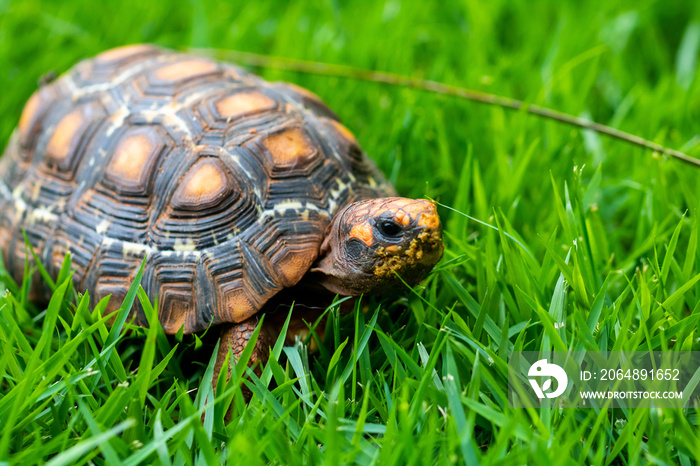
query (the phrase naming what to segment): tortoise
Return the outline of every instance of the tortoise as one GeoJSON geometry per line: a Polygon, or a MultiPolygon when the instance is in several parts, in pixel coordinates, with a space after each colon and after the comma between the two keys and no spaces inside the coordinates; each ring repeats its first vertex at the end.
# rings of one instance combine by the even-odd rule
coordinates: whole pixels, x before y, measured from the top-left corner
{"type": "MultiPolygon", "coordinates": [[[[217,375],[230,349],[237,358],[254,332],[261,313],[274,311],[275,298],[295,289],[297,298],[331,295],[353,296],[393,291],[400,283],[417,284],[441,258],[443,251],[441,224],[433,201],[401,198],[359,146],[355,137],[316,95],[293,84],[269,82],[235,65],[143,44],[115,48],[77,64],[63,76],[41,85],[28,101],[0,161],[0,243],[5,266],[14,278],[21,281],[26,261],[35,261],[24,247],[24,233],[50,275],[57,276],[66,255],[71,252],[74,285],[98,301],[111,295],[109,312],[119,307],[145,258],[142,286],[150,297],[158,297],[158,317],[167,334],[199,332],[216,325],[222,329],[216,368],[217,375]]],[[[281,329],[271,324],[262,329],[250,363],[265,362],[270,340],[281,329]]],[[[45,300],[50,296],[48,286],[34,279],[30,299],[45,300]]],[[[132,311],[136,324],[147,326],[143,308],[137,302],[132,311]]]]}

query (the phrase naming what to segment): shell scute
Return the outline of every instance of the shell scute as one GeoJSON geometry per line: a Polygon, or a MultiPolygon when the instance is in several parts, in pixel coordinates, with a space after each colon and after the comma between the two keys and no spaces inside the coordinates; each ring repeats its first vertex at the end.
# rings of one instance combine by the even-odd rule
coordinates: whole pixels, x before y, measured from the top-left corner
{"type": "Polygon", "coordinates": [[[150,196],[152,192],[152,185],[158,161],[162,151],[166,150],[173,145],[171,140],[163,135],[162,131],[156,126],[148,125],[140,125],[127,128],[120,136],[111,154],[105,170],[103,183],[107,184],[118,193],[124,195],[133,195],[150,196]]]}

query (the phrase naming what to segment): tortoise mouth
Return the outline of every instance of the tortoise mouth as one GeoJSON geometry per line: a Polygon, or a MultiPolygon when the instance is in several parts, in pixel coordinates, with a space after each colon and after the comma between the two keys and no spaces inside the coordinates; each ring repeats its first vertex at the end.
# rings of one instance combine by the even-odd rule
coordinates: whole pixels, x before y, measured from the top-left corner
{"type": "Polygon", "coordinates": [[[429,273],[442,257],[444,250],[441,229],[424,229],[404,245],[394,245],[386,247],[379,247],[374,251],[377,259],[373,272],[376,277],[383,278],[389,278],[397,274],[410,284],[416,283],[429,273]]]}

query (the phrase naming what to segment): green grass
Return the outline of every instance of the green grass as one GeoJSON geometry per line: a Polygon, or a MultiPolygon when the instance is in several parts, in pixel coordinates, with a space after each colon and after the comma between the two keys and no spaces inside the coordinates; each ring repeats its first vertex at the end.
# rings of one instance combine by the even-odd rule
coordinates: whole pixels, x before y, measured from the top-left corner
{"type": "MultiPolygon", "coordinates": [[[[76,296],[66,273],[55,282],[56,292],[47,309],[35,309],[26,299],[27,284],[14,284],[3,274],[9,292],[0,297],[0,461],[27,464],[110,463],[213,464],[229,459],[232,464],[451,464],[696,464],[700,456],[697,405],[684,410],[657,409],[515,410],[507,407],[507,351],[585,348],[589,350],[698,350],[700,171],[634,147],[527,115],[413,90],[339,78],[257,69],[267,79],[291,81],[315,91],[337,112],[404,196],[428,196],[441,201],[447,241],[446,257],[422,287],[391,300],[366,300],[368,312],[329,320],[328,336],[318,353],[278,346],[261,378],[252,377],[253,400],[247,405],[241,402],[239,373],[202,415],[202,405],[210,394],[212,338],[166,337],[156,324],[150,330],[108,325],[103,306],[76,296]],[[470,221],[462,212],[491,224],[495,229],[470,221]],[[222,415],[231,404],[231,419],[222,415]]],[[[343,1],[278,3],[124,2],[0,0],[0,141],[5,144],[38,78],[48,70],[64,71],[80,59],[116,45],[145,41],[176,48],[215,47],[341,64],[426,78],[517,98],[595,120],[699,156],[700,90],[696,66],[700,43],[700,7],[694,2],[465,1],[461,2],[343,1]]]]}

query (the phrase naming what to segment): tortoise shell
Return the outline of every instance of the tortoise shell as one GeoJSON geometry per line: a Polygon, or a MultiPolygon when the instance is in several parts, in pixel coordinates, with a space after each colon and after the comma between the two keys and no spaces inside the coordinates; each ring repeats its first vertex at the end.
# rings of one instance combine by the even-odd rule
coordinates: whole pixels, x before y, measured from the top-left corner
{"type": "MultiPolygon", "coordinates": [[[[118,307],[146,256],[142,285],[150,297],[158,297],[160,320],[166,333],[196,332],[218,323],[243,321],[259,311],[274,294],[298,283],[315,261],[333,213],[355,201],[393,195],[393,189],[362,151],[353,136],[317,96],[292,84],[270,83],[234,65],[141,44],[114,49],[80,63],[57,80],[40,88],[30,98],[0,162],[0,243],[5,266],[18,281],[23,275],[26,257],[23,231],[50,274],[57,275],[67,253],[71,253],[76,289],[87,290],[96,301],[112,294],[111,304],[118,307]]],[[[36,298],[47,297],[49,290],[36,279],[33,293],[36,298]]],[[[146,323],[141,308],[137,309],[137,322],[146,323]]]]}

